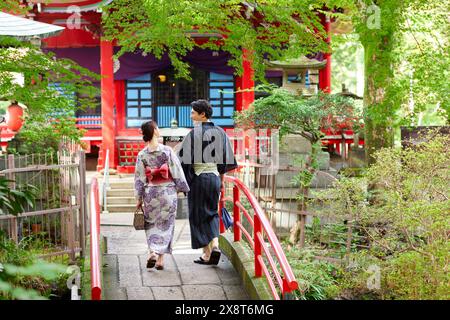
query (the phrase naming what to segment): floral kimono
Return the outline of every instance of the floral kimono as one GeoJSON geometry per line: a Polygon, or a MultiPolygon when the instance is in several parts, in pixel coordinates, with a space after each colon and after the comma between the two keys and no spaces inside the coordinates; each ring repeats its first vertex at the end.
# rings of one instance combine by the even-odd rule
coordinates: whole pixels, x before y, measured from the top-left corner
{"type": "Polygon", "coordinates": [[[135,172],[135,195],[137,200],[143,200],[143,205],[145,221],[144,227],[146,235],[149,251],[158,254],[172,253],[172,243],[174,232],[174,226],[177,209],[177,192],[189,192],[189,188],[184,175],[179,159],[170,147],[165,145],[159,144],[156,150],[152,151],[147,147],[140,151],[137,157],[135,172]],[[157,170],[163,166],[167,166],[171,177],[163,182],[150,179],[146,175],[146,165],[157,170]]]}

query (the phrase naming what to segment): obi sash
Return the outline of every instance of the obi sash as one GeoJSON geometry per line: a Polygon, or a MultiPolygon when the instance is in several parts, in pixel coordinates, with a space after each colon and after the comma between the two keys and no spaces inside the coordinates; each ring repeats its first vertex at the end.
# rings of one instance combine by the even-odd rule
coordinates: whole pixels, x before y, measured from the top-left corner
{"type": "Polygon", "coordinates": [[[166,163],[157,168],[152,168],[148,166],[145,166],[145,173],[147,180],[147,182],[153,184],[157,184],[172,181],[172,177],[169,170],[167,163],[166,163]]]}

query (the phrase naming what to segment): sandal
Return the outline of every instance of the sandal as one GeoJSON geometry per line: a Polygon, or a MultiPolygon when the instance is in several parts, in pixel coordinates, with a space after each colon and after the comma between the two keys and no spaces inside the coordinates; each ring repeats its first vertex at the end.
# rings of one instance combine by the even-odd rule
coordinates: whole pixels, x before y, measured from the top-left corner
{"type": "Polygon", "coordinates": [[[194,259],[194,263],[206,265],[209,265],[210,264],[209,260],[206,260],[202,258],[204,257],[199,257],[199,259],[195,260],[194,259]]]}
{"type": "Polygon", "coordinates": [[[213,265],[217,265],[218,264],[220,260],[221,252],[217,247],[214,247],[212,250],[209,261],[209,264],[213,265]]]}
{"type": "Polygon", "coordinates": [[[157,261],[157,259],[155,255],[153,255],[147,260],[147,264],[146,267],[149,268],[153,268],[155,265],[157,261]]]}
{"type": "Polygon", "coordinates": [[[158,270],[164,270],[164,268],[163,264],[156,264],[155,268],[158,270]]]}

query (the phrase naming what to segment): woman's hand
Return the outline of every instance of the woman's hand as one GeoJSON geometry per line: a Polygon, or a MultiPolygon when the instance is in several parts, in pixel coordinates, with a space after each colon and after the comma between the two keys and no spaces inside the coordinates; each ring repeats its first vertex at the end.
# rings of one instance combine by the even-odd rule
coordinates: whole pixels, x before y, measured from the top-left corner
{"type": "Polygon", "coordinates": [[[137,210],[142,209],[142,205],[143,203],[142,199],[141,199],[137,201],[136,208],[137,210]]]}

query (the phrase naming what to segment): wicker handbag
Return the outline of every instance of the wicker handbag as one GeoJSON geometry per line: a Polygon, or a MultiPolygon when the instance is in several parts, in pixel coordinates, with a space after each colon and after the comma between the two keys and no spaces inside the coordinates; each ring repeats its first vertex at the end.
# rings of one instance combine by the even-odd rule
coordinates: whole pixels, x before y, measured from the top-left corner
{"type": "Polygon", "coordinates": [[[137,208],[134,214],[133,227],[134,225],[135,230],[144,230],[144,227],[145,221],[142,207],[138,208],[137,208]]]}

